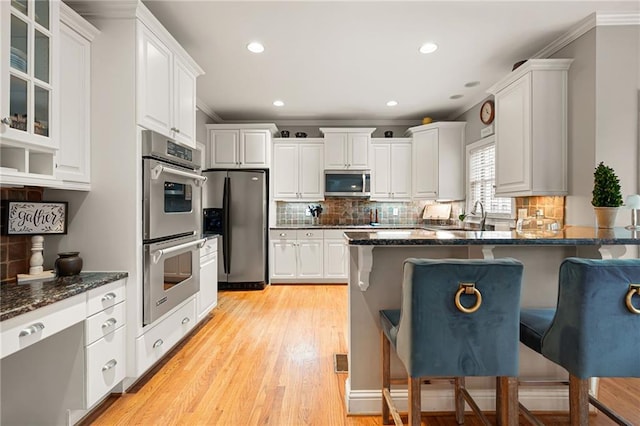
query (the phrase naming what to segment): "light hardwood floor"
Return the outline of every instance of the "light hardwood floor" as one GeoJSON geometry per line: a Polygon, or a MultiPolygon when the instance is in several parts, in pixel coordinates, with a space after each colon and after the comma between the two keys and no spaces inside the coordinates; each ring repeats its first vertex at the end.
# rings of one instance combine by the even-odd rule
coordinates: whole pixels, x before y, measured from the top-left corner
{"type": "MultiPolygon", "coordinates": [[[[94,413],[84,421],[84,425],[274,425],[280,426],[315,425],[353,425],[364,426],[381,424],[379,416],[346,416],[344,404],[344,382],[347,375],[334,373],[333,354],[346,352],[347,289],[346,285],[273,285],[262,291],[236,291],[219,293],[219,304],[210,319],[174,350],[167,359],[157,366],[124,395],[112,396],[94,413]]],[[[600,398],[640,425],[640,379],[609,380],[604,379],[600,398]]],[[[456,425],[452,415],[425,415],[422,424],[437,425],[456,425]]],[[[568,415],[546,415],[541,418],[548,425],[568,425],[568,415]]],[[[590,425],[602,426],[613,424],[601,414],[590,419],[590,425]]],[[[465,424],[473,426],[481,424],[470,414],[465,424]]]]}

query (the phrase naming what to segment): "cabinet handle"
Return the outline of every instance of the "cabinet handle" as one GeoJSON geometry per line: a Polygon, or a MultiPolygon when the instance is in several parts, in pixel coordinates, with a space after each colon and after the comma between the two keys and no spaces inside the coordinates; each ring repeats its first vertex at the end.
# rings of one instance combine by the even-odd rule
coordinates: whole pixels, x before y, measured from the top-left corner
{"type": "Polygon", "coordinates": [[[9,117],[5,117],[3,118],[2,118],[1,122],[6,125],[11,125],[11,119],[9,117]]]}
{"type": "Polygon", "coordinates": [[[182,320],[182,324],[184,325],[190,322],[190,318],[186,317],[182,320]]]}
{"type": "Polygon", "coordinates": [[[280,233],[280,237],[286,237],[286,233],[280,233]]]}
{"type": "Polygon", "coordinates": [[[102,372],[108,371],[117,365],[117,361],[115,359],[111,359],[110,361],[105,364],[102,368],[102,372]]]}
{"type": "Polygon", "coordinates": [[[105,329],[114,326],[117,322],[118,321],[114,318],[110,318],[101,325],[102,329],[105,329]]]}
{"type": "Polygon", "coordinates": [[[19,337],[23,337],[31,335],[37,333],[37,332],[42,330],[45,328],[44,324],[39,322],[32,325],[24,329],[19,333],[19,337]]]}
{"type": "Polygon", "coordinates": [[[152,347],[152,348],[156,348],[160,346],[164,343],[162,339],[157,339],[159,340],[155,341],[152,347]]]}
{"type": "Polygon", "coordinates": [[[102,297],[101,301],[104,302],[115,299],[116,298],[116,294],[112,292],[108,293],[102,297]]]}
{"type": "Polygon", "coordinates": [[[309,237],[313,236],[313,233],[309,232],[305,234],[305,235],[309,237]]]}
{"type": "Polygon", "coordinates": [[[180,129],[176,128],[175,131],[176,133],[180,133],[180,129]]]}

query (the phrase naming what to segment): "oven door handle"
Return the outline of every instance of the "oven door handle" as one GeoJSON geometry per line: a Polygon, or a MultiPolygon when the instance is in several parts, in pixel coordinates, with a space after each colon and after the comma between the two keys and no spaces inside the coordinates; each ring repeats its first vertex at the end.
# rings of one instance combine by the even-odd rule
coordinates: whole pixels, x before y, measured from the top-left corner
{"type": "Polygon", "coordinates": [[[152,260],[154,264],[157,264],[163,256],[192,246],[198,246],[198,248],[202,248],[207,240],[203,238],[203,239],[196,240],[191,242],[184,243],[176,246],[164,249],[160,249],[152,253],[152,260]]]}
{"type": "Polygon", "coordinates": [[[179,170],[174,168],[165,166],[161,164],[157,164],[151,171],[151,175],[153,180],[157,180],[163,172],[166,173],[189,178],[194,180],[196,186],[200,186],[206,182],[207,178],[206,176],[202,176],[197,174],[186,171],[179,170]]]}

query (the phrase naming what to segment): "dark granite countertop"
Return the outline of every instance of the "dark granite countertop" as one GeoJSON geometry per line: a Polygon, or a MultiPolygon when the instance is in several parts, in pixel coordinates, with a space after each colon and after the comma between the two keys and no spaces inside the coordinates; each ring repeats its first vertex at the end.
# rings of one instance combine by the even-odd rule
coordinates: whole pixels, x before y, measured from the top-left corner
{"type": "Polygon", "coordinates": [[[514,231],[472,231],[419,229],[407,230],[386,230],[363,232],[349,232],[345,233],[350,245],[387,246],[420,245],[640,245],[640,232],[628,230],[624,228],[600,229],[589,227],[569,226],[558,232],[543,231],[538,233],[534,232],[521,233],[514,231]]]}
{"type": "Polygon", "coordinates": [[[27,283],[5,283],[0,286],[0,321],[3,321],[74,296],[115,281],[128,277],[128,272],[82,272],[78,275],[54,278],[50,280],[27,283]]]}
{"type": "Polygon", "coordinates": [[[421,229],[425,226],[421,224],[382,224],[378,225],[362,224],[340,225],[325,225],[321,224],[317,225],[309,224],[290,224],[286,225],[276,225],[269,228],[272,230],[287,230],[310,229],[369,229],[373,230],[378,229],[421,229]]]}

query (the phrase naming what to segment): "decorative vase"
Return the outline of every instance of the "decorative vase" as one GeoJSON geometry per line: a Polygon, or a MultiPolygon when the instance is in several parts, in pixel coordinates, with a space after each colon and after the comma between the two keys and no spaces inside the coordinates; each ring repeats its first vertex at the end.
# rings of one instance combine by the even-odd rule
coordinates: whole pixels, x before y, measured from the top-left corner
{"type": "Polygon", "coordinates": [[[56,272],[56,276],[70,276],[79,274],[82,268],[83,264],[82,258],[78,256],[79,252],[66,252],[62,253],[58,253],[58,259],[56,259],[54,266],[56,272]]]}
{"type": "Polygon", "coordinates": [[[596,218],[596,228],[613,228],[615,224],[616,217],[618,212],[619,207],[594,207],[596,218]]]}

